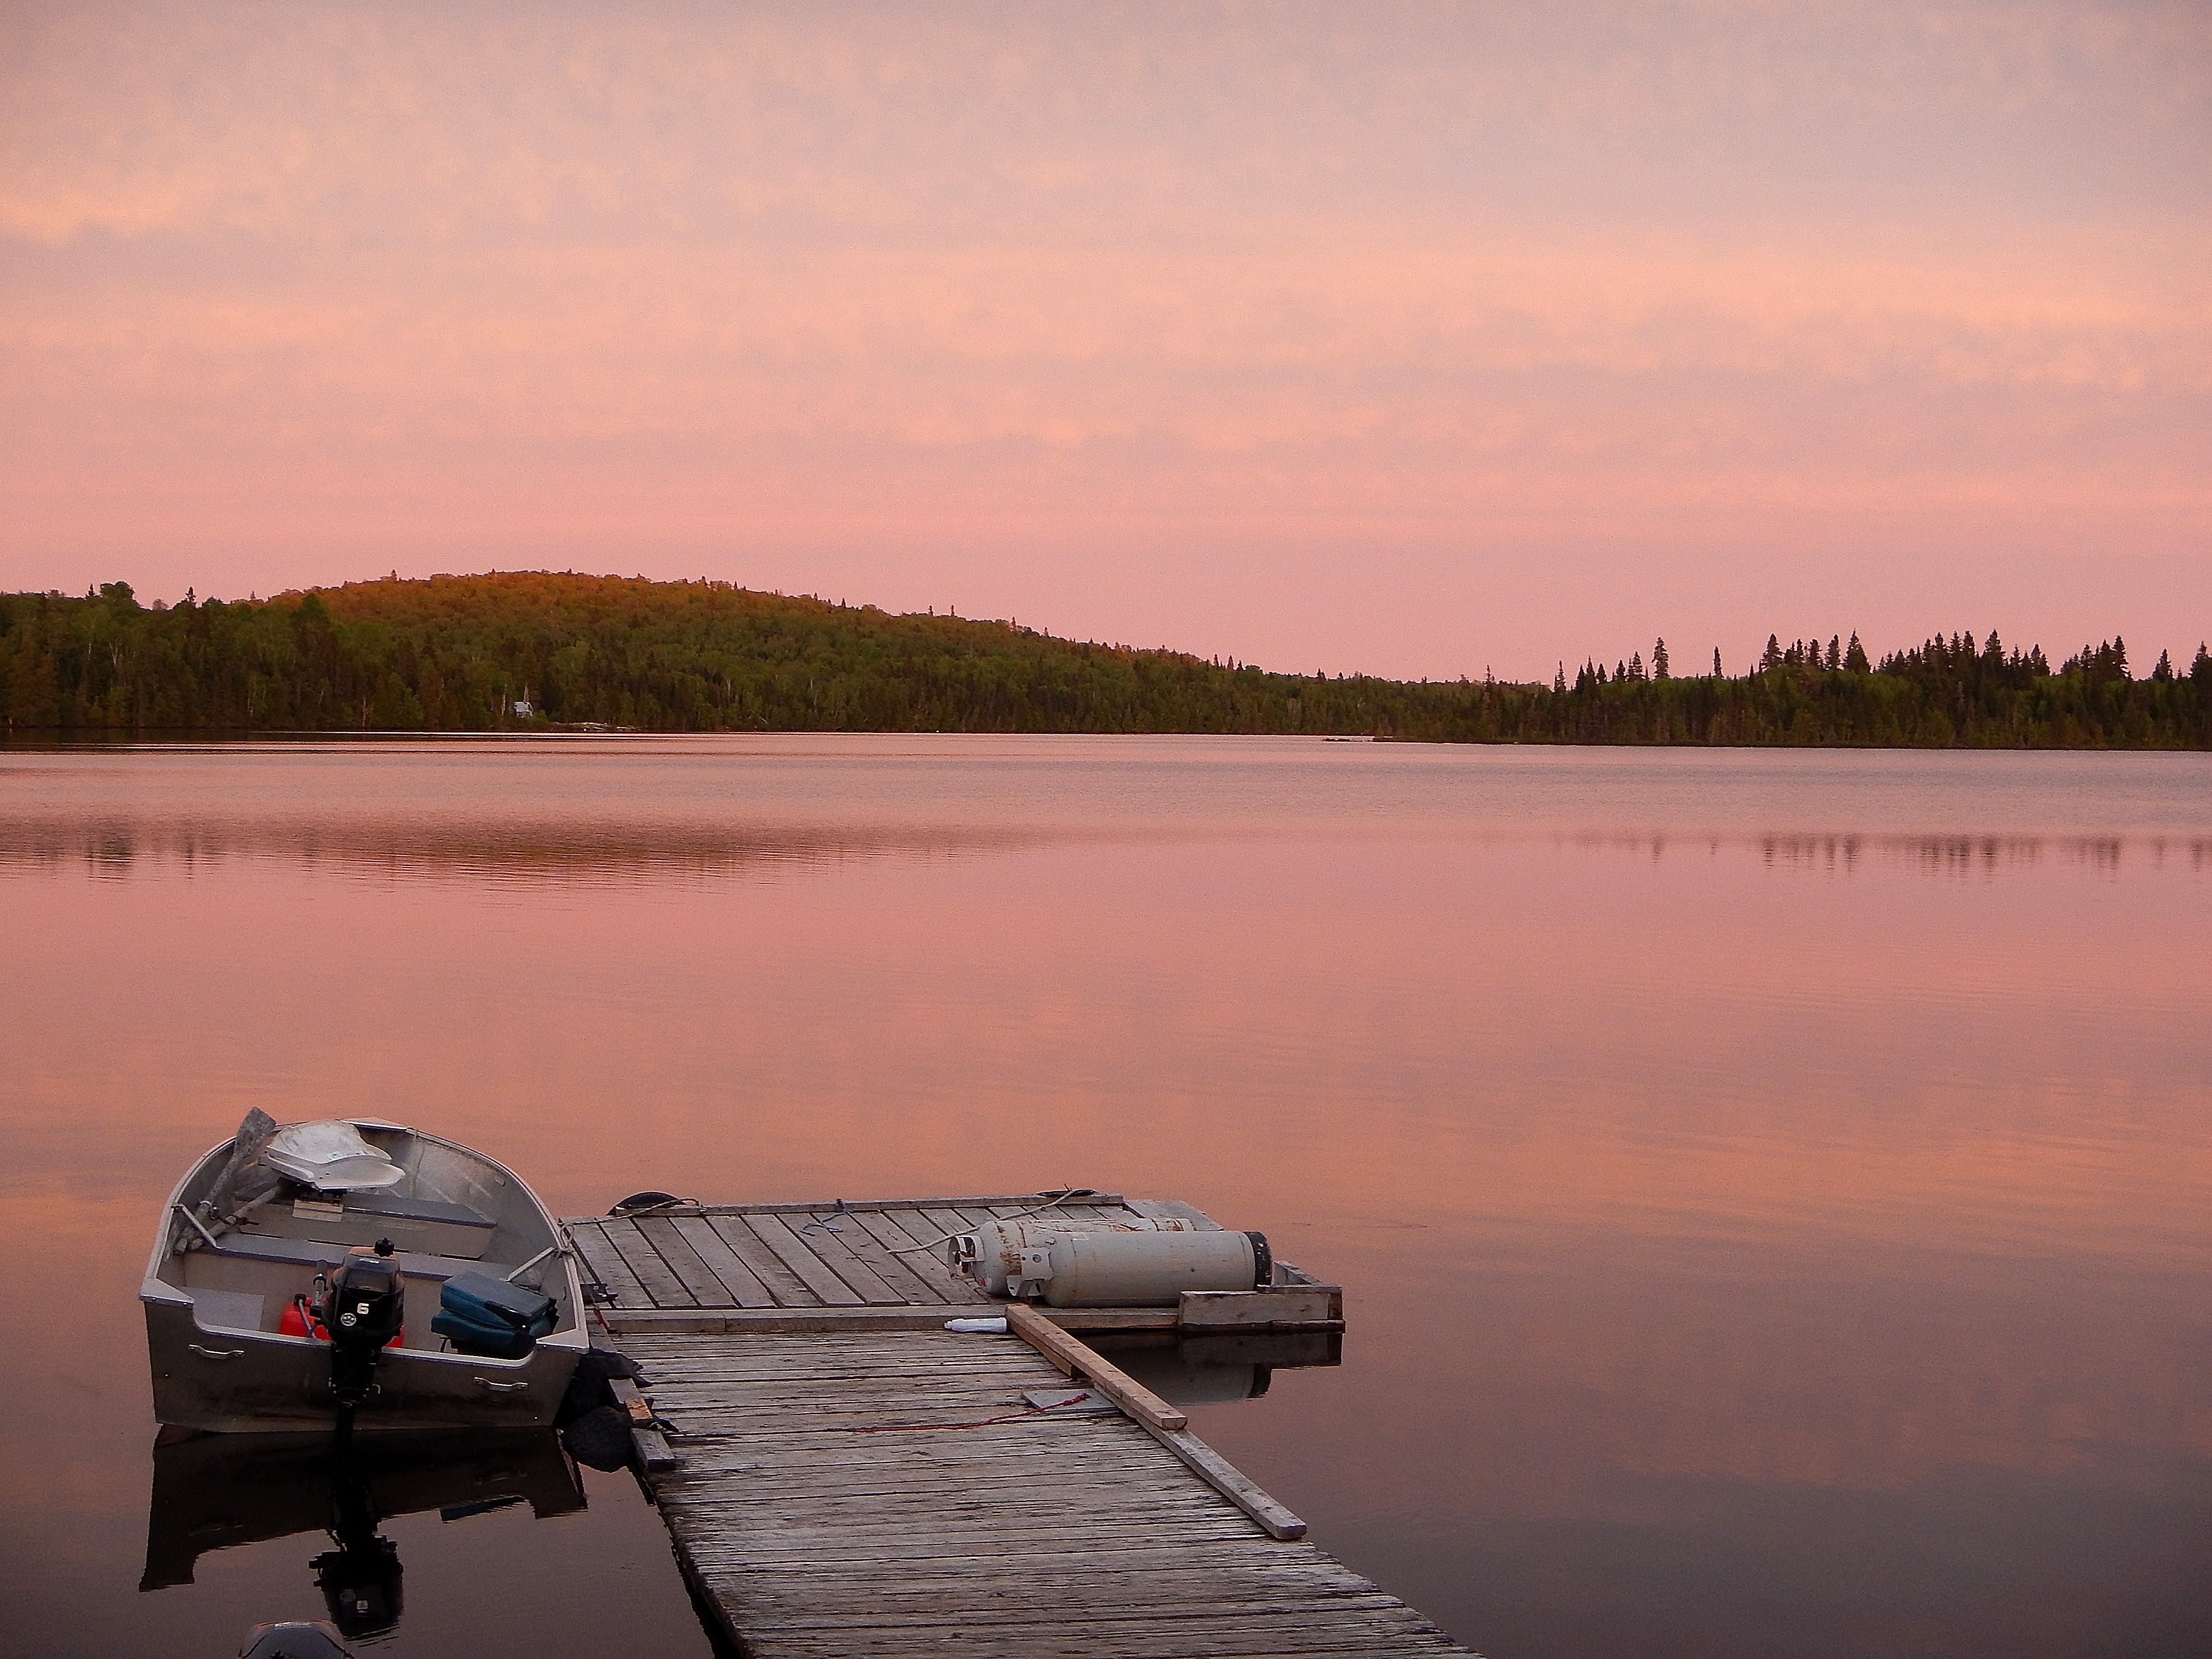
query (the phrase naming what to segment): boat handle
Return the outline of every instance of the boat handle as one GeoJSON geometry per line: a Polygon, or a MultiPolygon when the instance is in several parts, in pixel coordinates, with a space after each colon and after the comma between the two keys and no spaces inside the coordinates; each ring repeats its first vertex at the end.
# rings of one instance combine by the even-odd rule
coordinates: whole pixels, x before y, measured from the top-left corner
{"type": "Polygon", "coordinates": [[[190,1351],[204,1358],[219,1361],[225,1361],[243,1356],[245,1349],[219,1350],[210,1348],[194,1342],[187,1344],[190,1351]]]}
{"type": "Polygon", "coordinates": [[[524,1382],[499,1382],[485,1377],[478,1376],[472,1379],[478,1384],[493,1391],[504,1393],[526,1391],[530,1385],[524,1382]]]}

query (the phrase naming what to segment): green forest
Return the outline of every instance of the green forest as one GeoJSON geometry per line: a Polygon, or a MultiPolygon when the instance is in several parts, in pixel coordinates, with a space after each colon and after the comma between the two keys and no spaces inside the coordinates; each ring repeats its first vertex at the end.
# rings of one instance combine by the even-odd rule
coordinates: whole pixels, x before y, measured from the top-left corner
{"type": "Polygon", "coordinates": [[[1610,668],[1593,660],[1546,684],[1286,674],[1177,653],[1060,639],[1009,623],[888,611],[716,584],[538,572],[358,582],[258,600],[143,605],[121,581],[82,596],[0,594],[0,729],[23,734],[614,728],[652,732],[799,730],[1332,734],[1431,741],[1660,744],[2203,749],[2212,746],[2212,657],[2201,644],[2185,670],[2165,658],[2136,678],[2121,639],[2086,646],[2053,670],[2042,651],[1955,632],[1871,661],[1856,636],[1770,642],[1745,673],[1677,672],[1663,642],[1610,668]]]}

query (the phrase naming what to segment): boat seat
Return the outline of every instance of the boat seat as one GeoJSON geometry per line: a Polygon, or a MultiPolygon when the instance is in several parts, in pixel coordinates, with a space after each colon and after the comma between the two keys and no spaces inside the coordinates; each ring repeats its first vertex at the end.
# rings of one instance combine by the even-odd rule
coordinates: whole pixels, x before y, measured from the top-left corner
{"type": "Polygon", "coordinates": [[[469,1206],[444,1200],[372,1192],[347,1194],[344,1204],[346,1212],[399,1219],[440,1223],[490,1230],[496,1224],[489,1218],[469,1206]]]}
{"type": "Polygon", "coordinates": [[[219,1328],[255,1332],[263,1330],[266,1297],[261,1295],[202,1286],[191,1289],[194,1322],[204,1329],[219,1328]]]}
{"type": "MultiPolygon", "coordinates": [[[[217,1247],[206,1254],[230,1258],[279,1262],[315,1268],[333,1267],[346,1257],[349,1247],[341,1243],[234,1231],[222,1235],[217,1247]]],[[[498,1273],[499,1268],[481,1267],[477,1261],[404,1251],[395,1255],[403,1275],[444,1280],[461,1272],[472,1270],[498,1273]]]]}
{"type": "Polygon", "coordinates": [[[481,1259],[496,1231],[496,1222],[467,1205],[436,1199],[379,1192],[356,1191],[329,1195],[300,1193],[289,1202],[267,1206],[252,1230],[261,1237],[282,1236],[343,1245],[370,1244],[387,1236],[400,1250],[458,1258],[481,1259]]]}

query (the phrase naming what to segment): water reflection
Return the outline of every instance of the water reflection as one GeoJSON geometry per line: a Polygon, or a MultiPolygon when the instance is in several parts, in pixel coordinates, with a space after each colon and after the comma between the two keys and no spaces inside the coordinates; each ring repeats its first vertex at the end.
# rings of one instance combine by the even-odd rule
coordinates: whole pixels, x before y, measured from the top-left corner
{"type": "Polygon", "coordinates": [[[76,867],[96,877],[173,872],[189,876],[243,860],[270,860],[298,868],[374,878],[531,884],[770,877],[859,860],[1004,852],[1066,837],[1014,830],[921,826],[844,830],[803,826],[378,816],[348,819],[248,818],[176,821],[118,819],[86,823],[46,817],[0,817],[0,869],[56,872],[76,867]]]}
{"type": "MultiPolygon", "coordinates": [[[[154,819],[0,814],[0,871],[81,871],[96,877],[214,871],[228,861],[253,860],[375,878],[524,884],[770,878],[861,860],[994,854],[1111,840],[1172,838],[1164,827],[1140,836],[1125,827],[905,824],[836,826],[638,818],[387,816],[154,819]]],[[[1717,833],[1696,836],[1656,832],[1571,836],[1565,844],[1655,860],[1698,854],[1751,855],[1769,869],[1849,875],[1876,864],[1942,878],[1988,878],[2053,866],[2112,877],[2131,858],[2201,875],[2212,870],[2212,836],[1717,833]]],[[[1462,837],[1480,846],[1498,837],[1472,830],[1462,837]]]]}
{"type": "Polygon", "coordinates": [[[2212,869],[2212,837],[1849,833],[1683,836],[1654,833],[1575,836],[1567,842],[1583,849],[1607,849],[1644,855],[1654,860],[1670,855],[1750,852],[1767,868],[1849,875],[1876,863],[1940,878],[1990,877],[2054,866],[2104,875],[2117,874],[2127,857],[2140,858],[2160,870],[2172,864],[2201,873],[2212,869]]]}
{"type": "MultiPolygon", "coordinates": [[[[258,1103],[277,1116],[388,1115],[500,1152],[565,1214],[648,1187],[737,1200],[1097,1184],[1255,1219],[1297,1261],[1349,1285],[1353,1364],[1134,1351],[1162,1390],[1204,1395],[1202,1434],[1314,1525],[1316,1540],[1480,1649],[1512,1659],[2197,1654],[2211,1632],[2212,986],[2212,757],[1431,753],[1386,745],[806,738],[558,753],[0,756],[0,928],[22,962],[0,1025],[0,1252],[20,1285],[81,1285],[127,1309],[151,1216],[178,1169],[258,1103]]],[[[108,1426],[148,1412],[141,1337],[124,1321],[33,1319],[9,1379],[47,1411],[0,1428],[0,1556],[27,1563],[0,1652],[65,1651],[83,1619],[106,1620],[90,1651],[158,1648],[193,1611],[229,1639],[307,1580],[298,1557],[239,1551],[192,1595],[101,1596],[134,1575],[143,1466],[108,1426]]],[[[696,1640],[659,1526],[611,1478],[585,1528],[453,1527],[424,1516],[379,1527],[413,1557],[401,1649],[523,1655],[630,1640],[659,1603],[603,1601],[650,1577],[696,1640]],[[538,1624],[470,1619],[484,1581],[526,1571],[538,1624]],[[635,1510],[629,1577],[599,1568],[619,1503],[635,1510]]]]}
{"type": "Polygon", "coordinates": [[[1342,1364],[1342,1334],[1335,1332],[1251,1332],[1179,1335],[1175,1333],[1087,1333],[1084,1340],[1147,1389],[1176,1405],[1186,1407],[1223,1405],[1258,1398],[1268,1394],[1275,1372],[1286,1370],[1334,1367],[1342,1364]]]}
{"type": "Polygon", "coordinates": [[[203,1553],[307,1533],[325,1532],[333,1547],[307,1564],[335,1625],[348,1639],[386,1636],[398,1627],[404,1610],[404,1572],[397,1546],[380,1531],[393,1517],[435,1510],[447,1522],[526,1503],[538,1519],[584,1509],[586,1498],[577,1473],[551,1431],[364,1435],[345,1440],[329,1434],[185,1435],[167,1430],[155,1446],[142,1592],[192,1584],[203,1553]]]}

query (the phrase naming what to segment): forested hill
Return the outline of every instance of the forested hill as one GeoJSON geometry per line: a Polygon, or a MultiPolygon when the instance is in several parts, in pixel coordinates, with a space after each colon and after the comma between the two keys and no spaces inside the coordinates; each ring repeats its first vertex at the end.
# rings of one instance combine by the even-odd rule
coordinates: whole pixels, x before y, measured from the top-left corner
{"type": "Polygon", "coordinates": [[[654,731],[820,730],[1370,734],[1411,739],[1563,743],[2212,748],[2212,655],[2134,678],[2120,641],[2086,648],[2053,672],[2042,654],[1955,634],[1870,664],[1856,641],[1770,645],[1764,661],[1742,677],[1670,675],[1663,650],[1608,671],[1594,662],[1549,685],[1280,674],[1176,653],[1062,640],[1005,623],[900,614],[701,582],[520,573],[363,582],[257,601],[142,607],[122,582],[84,596],[0,594],[0,726],[12,731],[489,730],[596,724],[654,731]]]}

